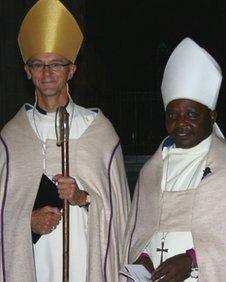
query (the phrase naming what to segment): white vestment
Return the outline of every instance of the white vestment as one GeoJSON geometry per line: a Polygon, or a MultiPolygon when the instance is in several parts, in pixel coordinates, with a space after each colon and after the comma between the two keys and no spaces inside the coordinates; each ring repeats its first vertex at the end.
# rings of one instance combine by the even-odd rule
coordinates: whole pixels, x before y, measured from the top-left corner
{"type": "MultiPolygon", "coordinates": [[[[34,247],[34,253],[37,282],[62,282],[62,219],[57,228],[49,234],[41,236],[37,243],[33,245],[34,247]]],[[[81,208],[77,206],[70,206],[70,226],[74,225],[70,230],[70,248],[69,267],[70,271],[69,276],[70,282],[86,282],[87,239],[86,237],[87,223],[87,212],[85,208],[81,208]]],[[[32,127],[39,139],[41,139],[43,143],[43,172],[45,173],[46,162],[45,155],[45,141],[48,139],[56,139],[55,126],[55,113],[48,113],[44,114],[33,108],[27,111],[27,114],[32,127]]],[[[96,113],[76,105],[71,100],[67,106],[67,110],[69,114],[70,139],[78,139],[92,122],[96,115],[96,113]]],[[[76,178],[78,186],[82,189],[81,185],[76,178]]],[[[54,175],[46,175],[51,179],[54,175]]],[[[60,171],[55,173],[61,173],[60,171]]]]}
{"type": "MultiPolygon", "coordinates": [[[[116,282],[120,281],[119,272],[123,239],[130,201],[120,141],[112,125],[99,109],[95,111],[96,115],[91,111],[75,106],[73,123],[77,124],[81,134],[85,130],[79,139],[69,139],[69,163],[70,169],[69,174],[75,178],[89,194],[91,203],[87,214],[83,211],[80,217],[82,224],[86,227],[84,216],[87,217],[87,234],[82,228],[82,236],[78,234],[76,227],[80,225],[73,222],[72,229],[76,229],[76,236],[84,239],[84,244],[87,248],[87,253],[81,257],[77,254],[82,241],[77,242],[74,233],[72,239],[79,248],[75,251],[79,261],[78,267],[71,259],[71,269],[75,272],[83,266],[86,270],[86,281],[91,282],[101,281],[116,282]],[[86,257],[86,267],[83,263],[83,257],[86,257]]],[[[47,139],[44,147],[40,140],[41,136],[38,127],[38,119],[35,114],[36,126],[32,127],[29,121],[27,111],[32,110],[32,106],[23,105],[16,115],[5,125],[0,134],[5,147],[5,157],[1,158],[0,168],[2,178],[0,182],[0,203],[1,247],[0,264],[2,260],[0,269],[3,279],[8,282],[37,282],[35,271],[34,254],[31,232],[31,216],[44,170],[49,177],[61,172],[61,148],[56,145],[56,140],[47,139]],[[43,165],[43,156],[45,161],[45,171],[43,165]]],[[[59,264],[61,252],[58,244],[57,249],[51,248],[55,251],[50,261],[59,264]]],[[[74,282],[80,281],[77,273],[74,282]]],[[[50,260],[47,256],[41,257],[45,260],[50,260]]],[[[30,121],[34,113],[30,111],[30,121]]],[[[63,278],[57,274],[57,280],[63,278]]],[[[52,265],[48,262],[49,266],[53,269],[52,265]]],[[[51,276],[50,281],[55,282],[51,276]]],[[[47,262],[42,260],[43,265],[47,262]]]]}
{"type": "MultiPolygon", "coordinates": [[[[194,147],[189,149],[185,149],[177,148],[173,145],[169,147],[164,147],[162,151],[163,165],[163,170],[161,186],[162,191],[169,191],[173,193],[173,191],[183,191],[197,188],[202,178],[206,165],[206,158],[209,151],[211,140],[211,136],[210,136],[194,147]]],[[[159,230],[152,237],[146,249],[146,251],[151,258],[155,268],[159,266],[161,257],[161,243],[164,242],[163,261],[173,256],[186,252],[186,250],[193,248],[193,240],[191,232],[164,232],[164,230],[159,230]]],[[[194,281],[193,277],[185,280],[188,281],[194,281]]]]}

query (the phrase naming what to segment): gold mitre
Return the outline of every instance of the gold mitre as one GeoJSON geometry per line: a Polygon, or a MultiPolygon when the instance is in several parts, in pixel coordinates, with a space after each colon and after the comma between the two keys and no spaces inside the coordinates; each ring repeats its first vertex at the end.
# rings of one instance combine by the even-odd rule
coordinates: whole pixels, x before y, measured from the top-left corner
{"type": "Polygon", "coordinates": [[[36,54],[45,53],[56,53],[66,58],[72,62],[75,61],[83,40],[83,36],[79,27],[76,21],[72,15],[59,0],[39,0],[30,10],[25,17],[21,25],[18,37],[18,42],[23,59],[25,63],[33,56],[36,54]]]}

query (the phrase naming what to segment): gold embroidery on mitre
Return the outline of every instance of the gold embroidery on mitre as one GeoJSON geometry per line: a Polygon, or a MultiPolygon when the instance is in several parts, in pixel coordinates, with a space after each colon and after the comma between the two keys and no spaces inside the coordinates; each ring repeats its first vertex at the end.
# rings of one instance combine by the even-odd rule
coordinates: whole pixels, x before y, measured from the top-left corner
{"type": "Polygon", "coordinates": [[[25,17],[21,25],[18,37],[18,42],[23,59],[25,63],[33,56],[36,54],[45,53],[55,53],[61,55],[69,60],[69,61],[74,62],[81,46],[83,40],[83,36],[79,27],[75,19],[60,1],[56,0],[39,0],[29,11],[25,17]]]}

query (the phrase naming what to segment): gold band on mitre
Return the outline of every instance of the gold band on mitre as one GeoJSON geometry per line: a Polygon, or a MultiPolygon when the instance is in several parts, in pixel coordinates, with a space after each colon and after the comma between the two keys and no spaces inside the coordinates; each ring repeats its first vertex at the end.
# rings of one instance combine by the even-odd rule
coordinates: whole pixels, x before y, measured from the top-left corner
{"type": "Polygon", "coordinates": [[[23,59],[25,63],[33,56],[36,54],[45,53],[55,53],[60,55],[72,62],[75,61],[83,40],[83,35],[75,19],[60,1],[56,0],[39,0],[30,10],[25,17],[21,25],[18,37],[18,42],[23,59]]]}

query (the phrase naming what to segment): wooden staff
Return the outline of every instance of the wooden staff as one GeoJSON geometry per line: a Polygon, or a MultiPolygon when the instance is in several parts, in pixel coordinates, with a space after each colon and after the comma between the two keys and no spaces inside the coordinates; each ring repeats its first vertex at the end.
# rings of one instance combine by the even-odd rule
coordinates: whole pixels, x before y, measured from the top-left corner
{"type": "MultiPolygon", "coordinates": [[[[62,168],[62,175],[65,176],[69,176],[69,115],[65,107],[60,107],[57,109],[55,123],[57,139],[57,146],[61,146],[62,168]]],[[[63,207],[63,282],[69,282],[69,204],[67,200],[64,200],[63,207]]]]}

